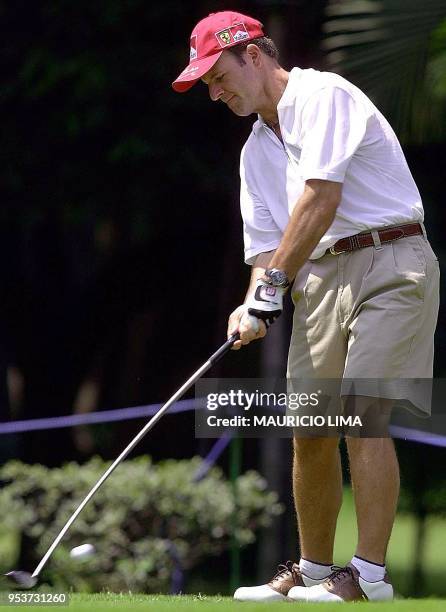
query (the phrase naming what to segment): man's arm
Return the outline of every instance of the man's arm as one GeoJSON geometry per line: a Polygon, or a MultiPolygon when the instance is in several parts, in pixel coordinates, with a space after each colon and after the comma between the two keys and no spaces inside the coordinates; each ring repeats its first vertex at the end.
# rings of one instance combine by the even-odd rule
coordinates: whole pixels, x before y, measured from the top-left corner
{"type": "Polygon", "coordinates": [[[304,191],[293,211],[280,244],[268,265],[269,268],[276,268],[285,272],[290,282],[294,279],[297,273],[307,260],[321,239],[333,222],[337,208],[341,199],[342,189],[342,183],[316,179],[306,180],[304,191]]]}
{"type": "MultiPolygon", "coordinates": [[[[276,268],[285,272],[290,281],[294,279],[297,273],[307,260],[321,239],[333,222],[342,194],[342,183],[317,179],[306,180],[305,188],[292,213],[280,244],[275,252],[263,253],[258,256],[252,270],[250,284],[246,295],[245,302],[252,296],[256,289],[259,280],[263,275],[266,268],[276,268]]],[[[230,315],[228,327],[228,336],[239,330],[241,338],[234,346],[235,350],[255,339],[260,339],[266,335],[266,326],[262,320],[258,319],[258,329],[254,326],[251,318],[246,315],[246,305],[241,305],[230,315]]]]}
{"type": "Polygon", "coordinates": [[[256,258],[254,265],[252,266],[251,275],[249,286],[245,298],[245,303],[251,293],[255,291],[256,283],[258,279],[262,277],[266,269],[270,267],[270,263],[276,251],[271,251],[266,253],[260,253],[256,258]]]}

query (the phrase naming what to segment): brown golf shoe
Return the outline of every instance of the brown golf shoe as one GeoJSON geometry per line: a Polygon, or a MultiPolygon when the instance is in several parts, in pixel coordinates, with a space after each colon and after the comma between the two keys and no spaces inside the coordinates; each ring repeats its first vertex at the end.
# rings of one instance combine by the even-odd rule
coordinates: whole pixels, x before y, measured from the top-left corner
{"type": "Polygon", "coordinates": [[[341,602],[367,600],[377,601],[382,600],[389,600],[393,599],[393,588],[387,574],[382,581],[372,582],[365,581],[360,575],[358,571],[351,563],[344,567],[334,567],[332,572],[328,578],[318,585],[304,588],[299,584],[289,590],[288,594],[288,598],[295,601],[316,602],[341,602]]]}
{"type": "Polygon", "coordinates": [[[320,584],[323,580],[315,580],[310,578],[301,572],[298,563],[292,561],[288,561],[284,564],[280,564],[276,573],[269,583],[251,587],[241,587],[236,590],[234,594],[234,599],[241,601],[278,601],[285,600],[290,590],[294,587],[300,587],[304,588],[315,585],[320,584]]]}

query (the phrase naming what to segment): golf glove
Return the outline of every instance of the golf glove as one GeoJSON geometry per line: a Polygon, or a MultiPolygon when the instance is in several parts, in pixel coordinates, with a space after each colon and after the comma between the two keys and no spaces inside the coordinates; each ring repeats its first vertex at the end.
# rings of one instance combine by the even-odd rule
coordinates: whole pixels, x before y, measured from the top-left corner
{"type": "Polygon", "coordinates": [[[268,328],[280,315],[283,309],[283,297],[287,289],[282,287],[273,286],[258,278],[255,290],[246,301],[246,305],[248,308],[248,313],[264,321],[268,328]]]}

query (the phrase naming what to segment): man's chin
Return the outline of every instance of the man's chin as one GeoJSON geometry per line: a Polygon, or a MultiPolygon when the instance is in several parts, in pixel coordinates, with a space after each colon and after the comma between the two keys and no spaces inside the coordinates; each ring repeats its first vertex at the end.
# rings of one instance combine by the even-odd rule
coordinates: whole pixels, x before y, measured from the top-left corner
{"type": "Polygon", "coordinates": [[[236,104],[231,105],[227,104],[228,108],[236,115],[241,117],[245,117],[251,115],[254,111],[245,108],[244,109],[242,105],[236,104]]]}
{"type": "Polygon", "coordinates": [[[235,111],[234,109],[233,113],[240,117],[247,117],[254,114],[258,114],[254,111],[243,111],[245,112],[239,111],[235,111]]]}

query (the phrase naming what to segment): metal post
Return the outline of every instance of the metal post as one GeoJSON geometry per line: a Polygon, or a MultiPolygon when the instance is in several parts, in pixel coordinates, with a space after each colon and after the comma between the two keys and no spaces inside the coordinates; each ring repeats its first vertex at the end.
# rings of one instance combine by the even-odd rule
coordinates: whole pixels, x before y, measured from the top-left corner
{"type": "MultiPolygon", "coordinates": [[[[237,504],[236,482],[241,472],[242,450],[242,438],[235,436],[230,445],[230,479],[232,486],[234,496],[235,504],[237,504]]],[[[240,585],[240,548],[236,540],[235,535],[232,534],[230,552],[230,589],[233,593],[240,585]]],[[[233,524],[236,524],[237,518],[235,515],[233,524]]]]}

